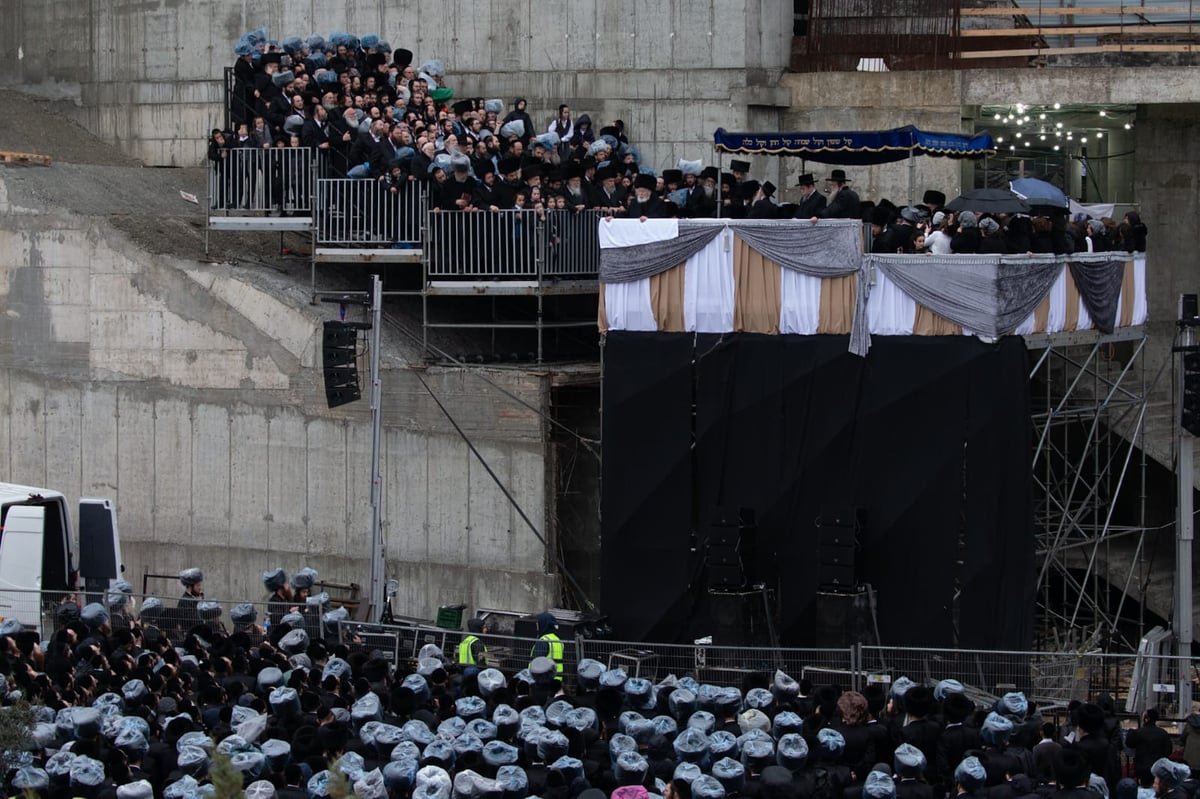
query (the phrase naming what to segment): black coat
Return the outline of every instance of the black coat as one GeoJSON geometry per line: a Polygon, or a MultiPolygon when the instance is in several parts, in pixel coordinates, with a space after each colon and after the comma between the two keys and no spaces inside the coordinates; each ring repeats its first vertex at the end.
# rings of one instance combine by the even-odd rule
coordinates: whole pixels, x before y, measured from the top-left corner
{"type": "Polygon", "coordinates": [[[1126,746],[1134,750],[1134,768],[1139,779],[1149,775],[1151,767],[1156,760],[1169,757],[1173,750],[1170,735],[1156,724],[1145,724],[1128,733],[1125,740],[1126,746]]]}
{"type": "MultiPolygon", "coordinates": [[[[622,216],[626,218],[638,219],[642,217],[649,218],[667,218],[673,216],[673,210],[659,197],[652,195],[646,203],[642,204],[635,197],[631,202],[628,208],[622,216]]],[[[741,734],[739,729],[735,734],[741,734]]]]}
{"type": "Polygon", "coordinates": [[[810,196],[804,199],[797,205],[797,209],[795,213],[795,218],[809,219],[815,216],[819,217],[827,205],[827,200],[824,194],[819,191],[814,191],[810,196]]]}
{"type": "Polygon", "coordinates": [[[847,186],[842,186],[833,196],[826,206],[817,216],[823,218],[842,218],[859,219],[861,215],[859,195],[847,186]]]}

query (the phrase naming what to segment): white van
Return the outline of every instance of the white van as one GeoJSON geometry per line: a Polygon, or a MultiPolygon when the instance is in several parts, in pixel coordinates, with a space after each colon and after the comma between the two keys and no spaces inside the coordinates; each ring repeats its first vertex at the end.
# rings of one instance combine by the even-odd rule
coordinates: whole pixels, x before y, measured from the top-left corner
{"type": "Polygon", "coordinates": [[[80,501],[78,521],[78,551],[65,496],[54,490],[0,482],[0,619],[17,618],[27,626],[39,627],[43,610],[51,608],[69,594],[76,594],[81,603],[88,599],[99,599],[120,576],[123,570],[114,504],[109,499],[84,499],[80,501]],[[81,587],[89,596],[78,596],[81,587]]]}

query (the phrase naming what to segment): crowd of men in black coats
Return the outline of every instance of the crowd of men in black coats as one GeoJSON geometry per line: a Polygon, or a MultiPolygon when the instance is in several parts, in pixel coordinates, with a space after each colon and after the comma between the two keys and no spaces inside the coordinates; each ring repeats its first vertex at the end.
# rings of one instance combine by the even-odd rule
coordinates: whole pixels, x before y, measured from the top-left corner
{"type": "Polygon", "coordinates": [[[665,676],[655,682],[586,658],[564,670],[560,649],[531,650],[528,667],[509,671],[459,664],[428,643],[413,662],[395,663],[359,639],[338,640],[324,622],[310,635],[305,613],[323,608],[321,596],[298,599],[316,573],[304,569],[289,581],[281,569],[263,574],[275,623],[260,625],[250,604],[231,611],[232,633],[204,597],[199,569],[180,574],[186,591],[171,612],[158,600],[146,599],[135,619],[123,588],[112,591],[105,603],[61,604],[49,642],[11,621],[0,627],[0,670],[6,677],[5,714],[30,713],[27,742],[5,752],[7,788],[48,797],[212,797],[220,774],[240,781],[245,796],[260,799],[356,795],[362,799],[651,799],[915,799],[1194,798],[1196,781],[1151,710],[1136,730],[1123,731],[1108,697],[1073,705],[1066,725],[1052,724],[1017,691],[981,707],[956,680],[919,685],[906,677],[857,692],[795,680],[783,672],[749,673],[740,687],[706,684],[691,676],[665,676]]]}

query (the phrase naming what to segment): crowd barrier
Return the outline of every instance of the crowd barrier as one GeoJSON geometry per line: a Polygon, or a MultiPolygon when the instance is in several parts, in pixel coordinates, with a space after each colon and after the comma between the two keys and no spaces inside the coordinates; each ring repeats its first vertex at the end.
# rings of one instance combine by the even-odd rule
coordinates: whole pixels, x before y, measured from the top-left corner
{"type": "MultiPolygon", "coordinates": [[[[586,657],[656,683],[670,676],[691,676],[703,683],[743,686],[750,675],[773,674],[778,668],[796,679],[809,679],[814,685],[833,684],[859,691],[874,683],[887,687],[902,676],[929,687],[948,677],[960,681],[976,704],[989,705],[1006,692],[1021,691],[1047,713],[1061,715],[1071,700],[1087,701],[1107,692],[1119,710],[1135,716],[1148,708],[1156,708],[1164,719],[1182,718],[1174,698],[1181,680],[1197,681],[1197,662],[1189,657],[1131,652],[1044,652],[893,647],[858,644],[847,647],[805,648],[669,644],[582,638],[564,639],[564,677],[571,684],[579,661],[586,657]]],[[[335,640],[377,651],[396,666],[414,665],[423,646],[433,643],[452,661],[466,633],[410,619],[384,625],[353,620],[356,600],[333,597],[326,610],[346,603],[351,618],[323,626],[317,613],[306,614],[306,628],[313,639],[335,640]]],[[[0,618],[17,618],[49,640],[55,629],[54,609],[71,595],[81,605],[105,599],[101,594],[4,590],[0,592],[0,618]]],[[[487,647],[490,665],[513,673],[526,667],[537,640],[511,634],[511,629],[480,636],[487,647]]],[[[247,600],[216,599],[222,615],[210,622],[229,634],[247,629],[232,622],[229,611],[247,600]]],[[[160,625],[170,627],[180,594],[158,595],[166,615],[160,625]]],[[[268,603],[264,598],[247,602],[257,609],[257,625],[269,630],[268,603]]],[[[133,594],[127,607],[128,618],[138,618],[145,596],[133,594]]]]}
{"type": "Polygon", "coordinates": [[[432,211],[428,215],[426,238],[430,277],[435,278],[503,279],[550,277],[594,277],[598,269],[599,250],[597,236],[599,213],[595,211],[576,212],[563,210],[515,210],[459,212],[432,211]]]}
{"type": "Polygon", "coordinates": [[[394,191],[388,186],[376,180],[322,178],[317,181],[316,229],[317,241],[319,245],[344,245],[368,243],[401,244],[417,245],[421,240],[421,223],[425,210],[425,194],[421,183],[408,180],[394,191]]]}
{"type": "Polygon", "coordinates": [[[307,216],[312,209],[313,149],[305,147],[274,147],[270,148],[244,148],[222,149],[220,161],[210,162],[208,187],[209,207],[212,211],[229,211],[284,212],[307,216]]]}

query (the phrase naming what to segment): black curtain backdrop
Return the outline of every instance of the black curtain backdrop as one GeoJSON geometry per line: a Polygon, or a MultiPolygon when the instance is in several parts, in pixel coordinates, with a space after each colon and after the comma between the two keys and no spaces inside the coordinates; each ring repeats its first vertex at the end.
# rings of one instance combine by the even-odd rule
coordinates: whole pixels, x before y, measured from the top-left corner
{"type": "Polygon", "coordinates": [[[877,590],[880,639],[886,645],[1024,649],[1031,640],[1034,555],[1030,477],[1031,442],[1028,362],[1022,338],[1010,336],[991,346],[970,337],[874,337],[868,358],[848,354],[846,336],[731,336],[609,332],[604,353],[602,532],[603,607],[619,640],[687,641],[711,631],[702,557],[708,517],[717,505],[751,507],[758,518],[757,557],[750,569],[777,592],[779,631],[784,645],[815,645],[817,518],[836,509],[861,509],[866,523],[860,539],[860,574],[877,590]]]}

